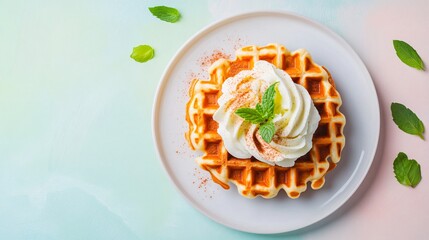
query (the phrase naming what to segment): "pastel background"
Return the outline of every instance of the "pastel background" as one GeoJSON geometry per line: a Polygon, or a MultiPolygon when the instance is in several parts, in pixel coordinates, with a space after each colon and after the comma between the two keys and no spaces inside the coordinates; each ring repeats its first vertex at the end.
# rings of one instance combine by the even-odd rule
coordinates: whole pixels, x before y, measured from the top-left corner
{"type": "Polygon", "coordinates": [[[267,1],[244,0],[196,1],[56,1],[52,0],[28,1],[0,0],[0,239],[291,239],[424,239],[428,236],[429,208],[429,142],[401,132],[391,120],[389,107],[392,100],[403,103],[414,110],[429,129],[429,74],[407,67],[398,60],[392,46],[392,39],[402,39],[412,44],[429,67],[429,2],[424,0],[406,1],[393,0],[267,1]],[[180,46],[191,36],[209,23],[245,11],[268,9],[292,11],[325,24],[344,38],[362,58],[370,72],[378,92],[382,118],[382,132],[377,156],[366,180],[350,200],[330,217],[314,225],[292,233],[266,236],[243,233],[219,225],[192,208],[173,186],[156,156],[151,134],[151,115],[153,98],[163,70],[180,46]],[[396,183],[392,169],[393,161],[399,151],[403,151],[421,164],[423,179],[415,190],[396,183]],[[180,22],[173,24],[162,22],[151,16],[146,7],[163,4],[178,8],[183,16],[180,22]],[[151,44],[156,50],[156,58],[140,65],[129,58],[132,48],[140,44],[151,44]]]}

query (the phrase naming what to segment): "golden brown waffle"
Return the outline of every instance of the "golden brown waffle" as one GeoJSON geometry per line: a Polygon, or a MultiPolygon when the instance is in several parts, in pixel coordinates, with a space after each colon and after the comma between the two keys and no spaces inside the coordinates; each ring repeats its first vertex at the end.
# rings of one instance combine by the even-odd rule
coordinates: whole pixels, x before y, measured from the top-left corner
{"type": "Polygon", "coordinates": [[[192,149],[202,151],[203,155],[196,159],[200,167],[208,171],[214,181],[226,189],[230,188],[228,182],[234,183],[237,187],[239,193],[248,198],[253,198],[259,195],[265,198],[275,197],[280,189],[284,189],[290,198],[297,198],[307,189],[307,182],[311,181],[311,187],[318,190],[324,185],[326,173],[335,167],[340,158],[345,142],[343,130],[346,121],[344,115],[338,110],[342,103],[341,98],[335,87],[332,77],[326,69],[314,63],[309,53],[303,48],[290,53],[283,45],[273,44],[261,47],[257,46],[247,46],[236,51],[236,60],[219,59],[209,68],[210,80],[194,80],[189,91],[190,99],[187,105],[186,119],[189,124],[189,130],[186,135],[192,149]],[[321,117],[318,128],[313,137],[313,146],[309,153],[298,159],[293,167],[288,168],[268,165],[253,158],[247,159],[238,159],[229,154],[223,144],[221,136],[217,132],[218,124],[211,118],[218,107],[217,101],[221,93],[222,83],[229,77],[233,76],[242,70],[253,68],[254,63],[259,60],[264,60],[287,72],[295,82],[303,86],[308,90],[321,117]]]}

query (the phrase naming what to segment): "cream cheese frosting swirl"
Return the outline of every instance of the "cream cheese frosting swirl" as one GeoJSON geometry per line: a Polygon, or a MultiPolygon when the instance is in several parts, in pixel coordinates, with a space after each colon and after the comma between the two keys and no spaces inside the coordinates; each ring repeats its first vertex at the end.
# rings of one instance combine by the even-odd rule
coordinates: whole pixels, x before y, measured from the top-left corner
{"type": "Polygon", "coordinates": [[[302,86],[294,83],[287,73],[271,64],[265,61],[257,61],[252,70],[243,70],[233,77],[228,78],[222,85],[222,95],[218,100],[219,108],[212,117],[219,125],[218,132],[222,137],[226,150],[232,155],[237,158],[249,158],[252,156],[258,160],[273,165],[277,165],[285,167],[292,167],[297,159],[306,154],[312,147],[312,138],[320,120],[320,116],[307,90],[302,86]],[[264,141],[258,131],[259,125],[244,120],[235,113],[236,110],[243,107],[249,107],[253,108],[260,102],[265,91],[270,85],[279,82],[276,86],[276,94],[274,98],[275,105],[273,122],[275,126],[275,133],[272,141],[268,143],[264,141]]]}

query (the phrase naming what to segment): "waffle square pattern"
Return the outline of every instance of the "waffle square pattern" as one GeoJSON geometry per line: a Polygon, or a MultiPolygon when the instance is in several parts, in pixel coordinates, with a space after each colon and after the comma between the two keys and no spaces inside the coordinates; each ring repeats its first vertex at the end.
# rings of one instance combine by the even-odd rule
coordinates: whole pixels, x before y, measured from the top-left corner
{"type": "Polygon", "coordinates": [[[345,138],[343,132],[346,121],[345,116],[339,111],[342,101],[331,76],[327,69],[314,63],[309,53],[305,50],[301,49],[291,52],[283,46],[278,44],[271,44],[264,46],[247,46],[237,50],[235,60],[219,59],[209,69],[210,79],[194,79],[189,90],[190,99],[186,107],[186,117],[189,127],[186,137],[192,149],[201,151],[203,155],[195,159],[201,168],[209,172],[213,180],[224,188],[229,189],[229,183],[235,184],[239,193],[248,198],[254,198],[258,196],[265,198],[274,198],[282,188],[290,198],[298,198],[307,188],[307,183],[311,181],[311,187],[316,190],[323,187],[326,173],[335,168],[341,157],[341,152],[345,144],[345,138]],[[254,63],[259,60],[264,60],[287,72],[295,83],[299,84],[307,89],[321,117],[318,127],[313,137],[313,147],[308,153],[297,160],[294,166],[289,168],[270,165],[259,161],[254,158],[244,159],[238,159],[229,154],[225,148],[221,137],[217,132],[218,124],[213,119],[213,115],[219,107],[217,101],[220,96],[223,82],[229,77],[234,76],[240,71],[253,68],[254,63]]]}

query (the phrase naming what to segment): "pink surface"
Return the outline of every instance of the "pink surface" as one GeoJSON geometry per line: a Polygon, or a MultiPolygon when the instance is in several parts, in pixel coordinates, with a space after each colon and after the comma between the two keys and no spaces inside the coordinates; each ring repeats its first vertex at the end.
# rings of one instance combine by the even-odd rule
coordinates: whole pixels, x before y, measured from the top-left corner
{"type": "Polygon", "coordinates": [[[404,65],[396,56],[392,44],[392,39],[401,39],[411,44],[419,53],[429,69],[429,0],[406,1],[402,0],[304,0],[298,1],[272,0],[140,1],[54,1],[13,1],[0,1],[0,105],[3,114],[0,120],[0,187],[0,239],[273,239],[429,239],[429,134],[425,133],[425,141],[402,132],[391,120],[390,104],[394,101],[403,103],[417,113],[429,131],[429,70],[421,72],[404,65]],[[347,203],[322,222],[295,232],[273,236],[249,234],[229,229],[212,221],[192,207],[173,187],[155,154],[151,133],[150,113],[156,86],[168,61],[188,38],[206,25],[222,18],[244,12],[257,10],[284,10],[303,15],[326,25],[345,39],[361,57],[372,75],[379,96],[382,120],[382,130],[377,156],[364,183],[347,203]],[[393,161],[401,150],[421,164],[423,180],[415,189],[400,185],[393,175],[393,161]],[[156,5],[169,5],[177,7],[184,17],[176,24],[165,23],[153,17],[146,9],[156,5]],[[150,43],[156,50],[156,58],[144,64],[138,64],[128,57],[133,46],[150,43]]]}
{"type": "Polygon", "coordinates": [[[379,145],[378,154],[366,180],[350,202],[331,218],[333,222],[312,232],[311,236],[323,236],[325,240],[335,236],[349,237],[353,239],[399,239],[403,238],[412,239],[427,239],[429,216],[429,179],[425,176],[429,176],[429,135],[425,133],[425,141],[415,136],[409,135],[399,130],[392,120],[390,109],[391,102],[399,102],[404,104],[415,112],[420,118],[428,130],[429,126],[429,97],[428,93],[429,85],[429,73],[415,70],[403,64],[396,56],[392,43],[392,39],[401,39],[412,45],[418,52],[428,68],[429,64],[429,30],[426,25],[429,21],[429,5],[424,1],[417,5],[409,6],[405,4],[384,4],[373,8],[365,14],[365,22],[356,22],[356,16],[362,16],[362,9],[354,8],[344,9],[342,16],[350,27],[344,28],[343,35],[361,56],[370,72],[377,89],[379,98],[382,118],[381,123],[382,130],[379,145]],[[414,189],[400,185],[396,180],[393,173],[393,161],[400,151],[405,152],[409,158],[415,159],[420,163],[423,178],[419,185],[414,189]]]}

